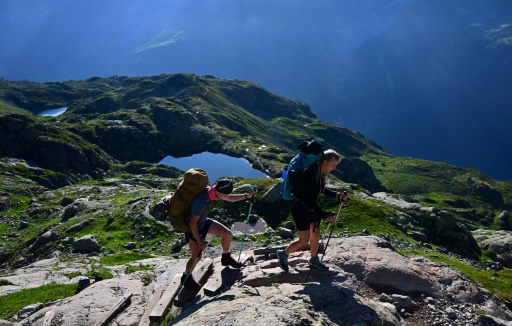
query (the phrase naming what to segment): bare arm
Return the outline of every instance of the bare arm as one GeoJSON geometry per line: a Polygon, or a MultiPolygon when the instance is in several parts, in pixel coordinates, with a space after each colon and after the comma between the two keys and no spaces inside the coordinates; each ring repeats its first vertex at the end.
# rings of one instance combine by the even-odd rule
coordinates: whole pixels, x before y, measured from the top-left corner
{"type": "Polygon", "coordinates": [[[235,202],[243,200],[254,197],[257,195],[257,190],[255,189],[250,192],[245,194],[220,194],[219,192],[219,199],[221,199],[230,202],[235,202]]]}

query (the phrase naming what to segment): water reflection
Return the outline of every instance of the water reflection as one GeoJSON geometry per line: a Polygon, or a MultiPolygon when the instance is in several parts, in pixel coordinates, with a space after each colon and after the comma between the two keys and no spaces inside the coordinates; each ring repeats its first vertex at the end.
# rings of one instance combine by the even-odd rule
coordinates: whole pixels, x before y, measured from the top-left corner
{"type": "Polygon", "coordinates": [[[222,154],[216,154],[208,152],[202,152],[204,153],[197,154],[187,157],[175,158],[169,155],[159,163],[175,167],[185,171],[191,168],[201,168],[207,171],[209,176],[209,179],[212,184],[218,179],[225,176],[239,176],[247,178],[261,178],[268,177],[262,172],[251,167],[250,162],[243,158],[237,158],[222,154]]]}
{"type": "Polygon", "coordinates": [[[67,109],[67,107],[64,107],[60,108],[52,109],[41,111],[41,112],[36,115],[38,116],[48,116],[55,117],[60,115],[64,113],[67,109]]]}

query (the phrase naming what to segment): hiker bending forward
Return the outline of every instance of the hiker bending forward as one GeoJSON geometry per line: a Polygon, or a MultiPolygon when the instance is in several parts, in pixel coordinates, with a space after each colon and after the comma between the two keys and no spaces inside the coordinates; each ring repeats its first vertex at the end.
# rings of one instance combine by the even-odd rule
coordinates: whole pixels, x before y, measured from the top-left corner
{"type": "Polygon", "coordinates": [[[182,281],[186,278],[186,285],[190,287],[198,287],[197,282],[193,280],[192,275],[187,275],[187,272],[191,274],[193,268],[202,257],[202,252],[207,246],[204,240],[207,234],[212,234],[221,237],[221,243],[223,251],[221,262],[222,266],[230,266],[234,268],[239,268],[243,265],[234,259],[229,252],[232,235],[231,231],[227,227],[220,223],[207,217],[208,214],[210,201],[215,202],[221,200],[232,202],[240,201],[257,195],[257,189],[245,194],[230,194],[233,190],[233,182],[229,179],[221,179],[215,186],[207,187],[204,194],[196,197],[193,202],[189,211],[191,233],[185,233],[185,237],[190,249],[191,256],[188,261],[186,267],[186,271],[183,276],[182,281]]]}
{"type": "Polygon", "coordinates": [[[299,238],[289,244],[285,250],[278,250],[277,253],[279,264],[283,270],[288,271],[288,255],[309,243],[311,252],[311,257],[309,261],[309,266],[322,270],[328,270],[329,267],[318,258],[320,231],[320,222],[323,217],[329,222],[334,222],[335,214],[324,211],[319,205],[320,201],[320,194],[343,201],[347,199],[347,195],[343,193],[337,193],[325,187],[326,179],[328,174],[335,169],[341,158],[336,151],[329,149],[324,152],[319,162],[311,165],[303,174],[303,193],[295,194],[296,198],[292,203],[291,208],[291,213],[295,223],[298,232],[299,238]]]}

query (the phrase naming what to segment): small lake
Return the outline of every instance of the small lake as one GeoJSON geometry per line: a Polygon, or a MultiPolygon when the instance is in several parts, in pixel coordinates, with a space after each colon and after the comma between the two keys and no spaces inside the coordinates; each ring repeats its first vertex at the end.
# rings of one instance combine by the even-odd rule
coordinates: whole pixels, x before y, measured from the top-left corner
{"type": "Polygon", "coordinates": [[[175,158],[171,156],[168,156],[158,163],[172,166],[180,169],[186,171],[191,168],[201,168],[208,172],[210,183],[213,184],[220,178],[226,176],[239,176],[247,178],[264,178],[268,176],[260,171],[252,168],[250,162],[243,158],[237,158],[222,154],[215,154],[208,152],[202,152],[204,153],[197,154],[187,157],[175,158]]]}
{"type": "Polygon", "coordinates": [[[41,112],[36,115],[38,116],[47,116],[56,117],[64,113],[67,109],[67,107],[63,107],[61,108],[52,109],[41,111],[41,112]]]}

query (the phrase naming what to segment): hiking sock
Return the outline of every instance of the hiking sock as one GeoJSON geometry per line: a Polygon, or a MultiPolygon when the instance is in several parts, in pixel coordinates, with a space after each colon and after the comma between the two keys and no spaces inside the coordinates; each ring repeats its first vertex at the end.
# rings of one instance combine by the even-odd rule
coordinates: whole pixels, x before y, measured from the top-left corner
{"type": "Polygon", "coordinates": [[[224,266],[230,266],[234,268],[240,268],[244,265],[234,259],[231,255],[230,252],[226,252],[228,253],[223,253],[221,259],[221,265],[224,266]]]}
{"type": "Polygon", "coordinates": [[[288,255],[283,251],[285,250],[277,250],[276,254],[277,254],[279,264],[282,269],[287,272],[289,271],[288,260],[288,255]]]}

